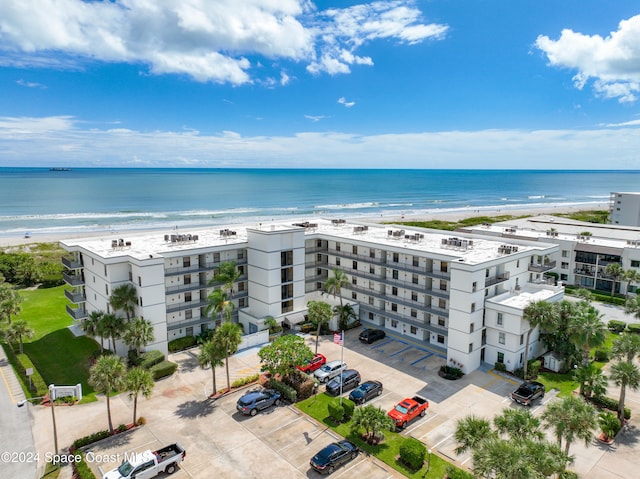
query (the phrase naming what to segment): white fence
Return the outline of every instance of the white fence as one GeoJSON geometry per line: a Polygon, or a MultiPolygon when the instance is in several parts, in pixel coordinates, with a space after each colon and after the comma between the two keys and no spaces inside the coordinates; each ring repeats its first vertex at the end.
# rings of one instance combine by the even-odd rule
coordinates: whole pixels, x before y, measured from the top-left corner
{"type": "Polygon", "coordinates": [[[259,345],[266,344],[269,340],[269,330],[263,330],[258,332],[242,336],[242,340],[238,349],[241,350],[253,347],[259,345]]]}

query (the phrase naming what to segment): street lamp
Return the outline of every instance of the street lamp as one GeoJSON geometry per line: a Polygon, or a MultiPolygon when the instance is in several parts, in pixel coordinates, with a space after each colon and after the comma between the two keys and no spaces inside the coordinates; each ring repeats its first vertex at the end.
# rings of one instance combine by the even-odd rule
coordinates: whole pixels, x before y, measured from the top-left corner
{"type": "Polygon", "coordinates": [[[432,450],[430,449],[428,449],[428,463],[427,472],[429,472],[430,468],[430,460],[432,452],[432,450]]]}
{"type": "MultiPolygon", "coordinates": [[[[55,403],[52,397],[52,388],[50,387],[49,397],[51,409],[53,430],[54,440],[54,457],[58,455],[58,443],[56,422],[55,413],[55,403]]],[[[23,407],[27,402],[31,401],[35,401],[46,398],[46,396],[40,396],[42,397],[29,398],[23,399],[17,403],[17,407],[23,407]]]]}

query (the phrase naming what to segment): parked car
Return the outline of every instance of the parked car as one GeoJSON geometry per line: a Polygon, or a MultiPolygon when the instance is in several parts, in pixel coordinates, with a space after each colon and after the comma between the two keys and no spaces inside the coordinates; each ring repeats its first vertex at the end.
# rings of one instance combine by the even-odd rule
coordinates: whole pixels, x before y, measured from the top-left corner
{"type": "Polygon", "coordinates": [[[249,392],[241,397],[237,402],[236,409],[243,414],[248,415],[255,416],[258,411],[262,410],[274,405],[279,406],[282,401],[280,392],[270,389],[264,389],[262,390],[249,392]]]}
{"type": "Polygon", "coordinates": [[[530,406],[532,401],[538,398],[543,398],[545,394],[545,387],[542,383],[534,381],[522,382],[517,390],[511,393],[510,396],[513,401],[526,406],[530,406]]]}
{"type": "Polygon", "coordinates": [[[335,471],[336,468],[349,461],[356,458],[359,452],[357,446],[349,441],[343,440],[338,442],[332,443],[327,446],[317,453],[310,461],[310,465],[317,471],[323,474],[330,474],[335,471]]]}
{"type": "Polygon", "coordinates": [[[326,392],[333,395],[339,395],[341,391],[341,382],[342,384],[342,393],[358,386],[361,380],[361,377],[358,371],[353,369],[346,369],[340,374],[329,381],[326,386],[326,392]]]}
{"type": "Polygon", "coordinates": [[[320,383],[324,383],[328,381],[342,372],[342,371],[347,368],[347,364],[338,360],[336,360],[327,363],[318,369],[314,372],[314,376],[320,383]]]}
{"type": "Polygon", "coordinates": [[[383,386],[381,382],[373,380],[368,380],[361,384],[352,391],[349,396],[350,400],[357,404],[362,404],[367,401],[373,398],[381,395],[383,390],[383,386]]]}
{"type": "Polygon", "coordinates": [[[296,368],[305,373],[309,374],[313,372],[323,366],[326,362],[326,357],[321,354],[316,354],[311,361],[304,365],[296,366],[296,368]]]}
{"type": "Polygon", "coordinates": [[[120,466],[103,474],[102,479],[150,479],[155,477],[161,473],[173,474],[186,457],[186,451],[179,443],[175,443],[154,451],[148,450],[141,453],[126,455],[120,466]]]}
{"type": "Polygon", "coordinates": [[[364,329],[359,336],[359,340],[368,344],[370,344],[380,339],[384,339],[386,335],[385,331],[378,329],[364,329]]]}
{"type": "Polygon", "coordinates": [[[415,396],[411,398],[406,398],[402,401],[394,406],[394,408],[388,412],[388,416],[393,420],[397,428],[405,428],[408,423],[419,417],[425,416],[430,403],[425,399],[418,396],[415,396]]]}

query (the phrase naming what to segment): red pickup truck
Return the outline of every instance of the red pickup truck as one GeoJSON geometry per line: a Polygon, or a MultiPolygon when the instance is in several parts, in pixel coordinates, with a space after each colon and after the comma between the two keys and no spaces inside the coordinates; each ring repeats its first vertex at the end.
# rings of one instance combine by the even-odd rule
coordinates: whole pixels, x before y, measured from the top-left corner
{"type": "Polygon", "coordinates": [[[425,399],[415,395],[413,398],[407,398],[395,405],[393,409],[388,412],[388,415],[394,422],[397,428],[402,428],[406,427],[407,423],[418,417],[424,416],[429,406],[429,402],[425,399]]]}

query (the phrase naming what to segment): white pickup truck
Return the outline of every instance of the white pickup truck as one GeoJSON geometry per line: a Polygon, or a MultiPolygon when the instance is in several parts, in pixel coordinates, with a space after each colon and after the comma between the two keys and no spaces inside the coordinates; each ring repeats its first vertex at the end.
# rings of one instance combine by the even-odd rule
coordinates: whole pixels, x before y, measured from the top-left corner
{"type": "Polygon", "coordinates": [[[103,479],[148,479],[153,478],[162,472],[170,474],[176,471],[179,464],[184,460],[186,453],[185,449],[180,444],[176,443],[155,451],[148,450],[141,453],[137,453],[127,457],[119,467],[108,472],[103,475],[103,479]]]}

